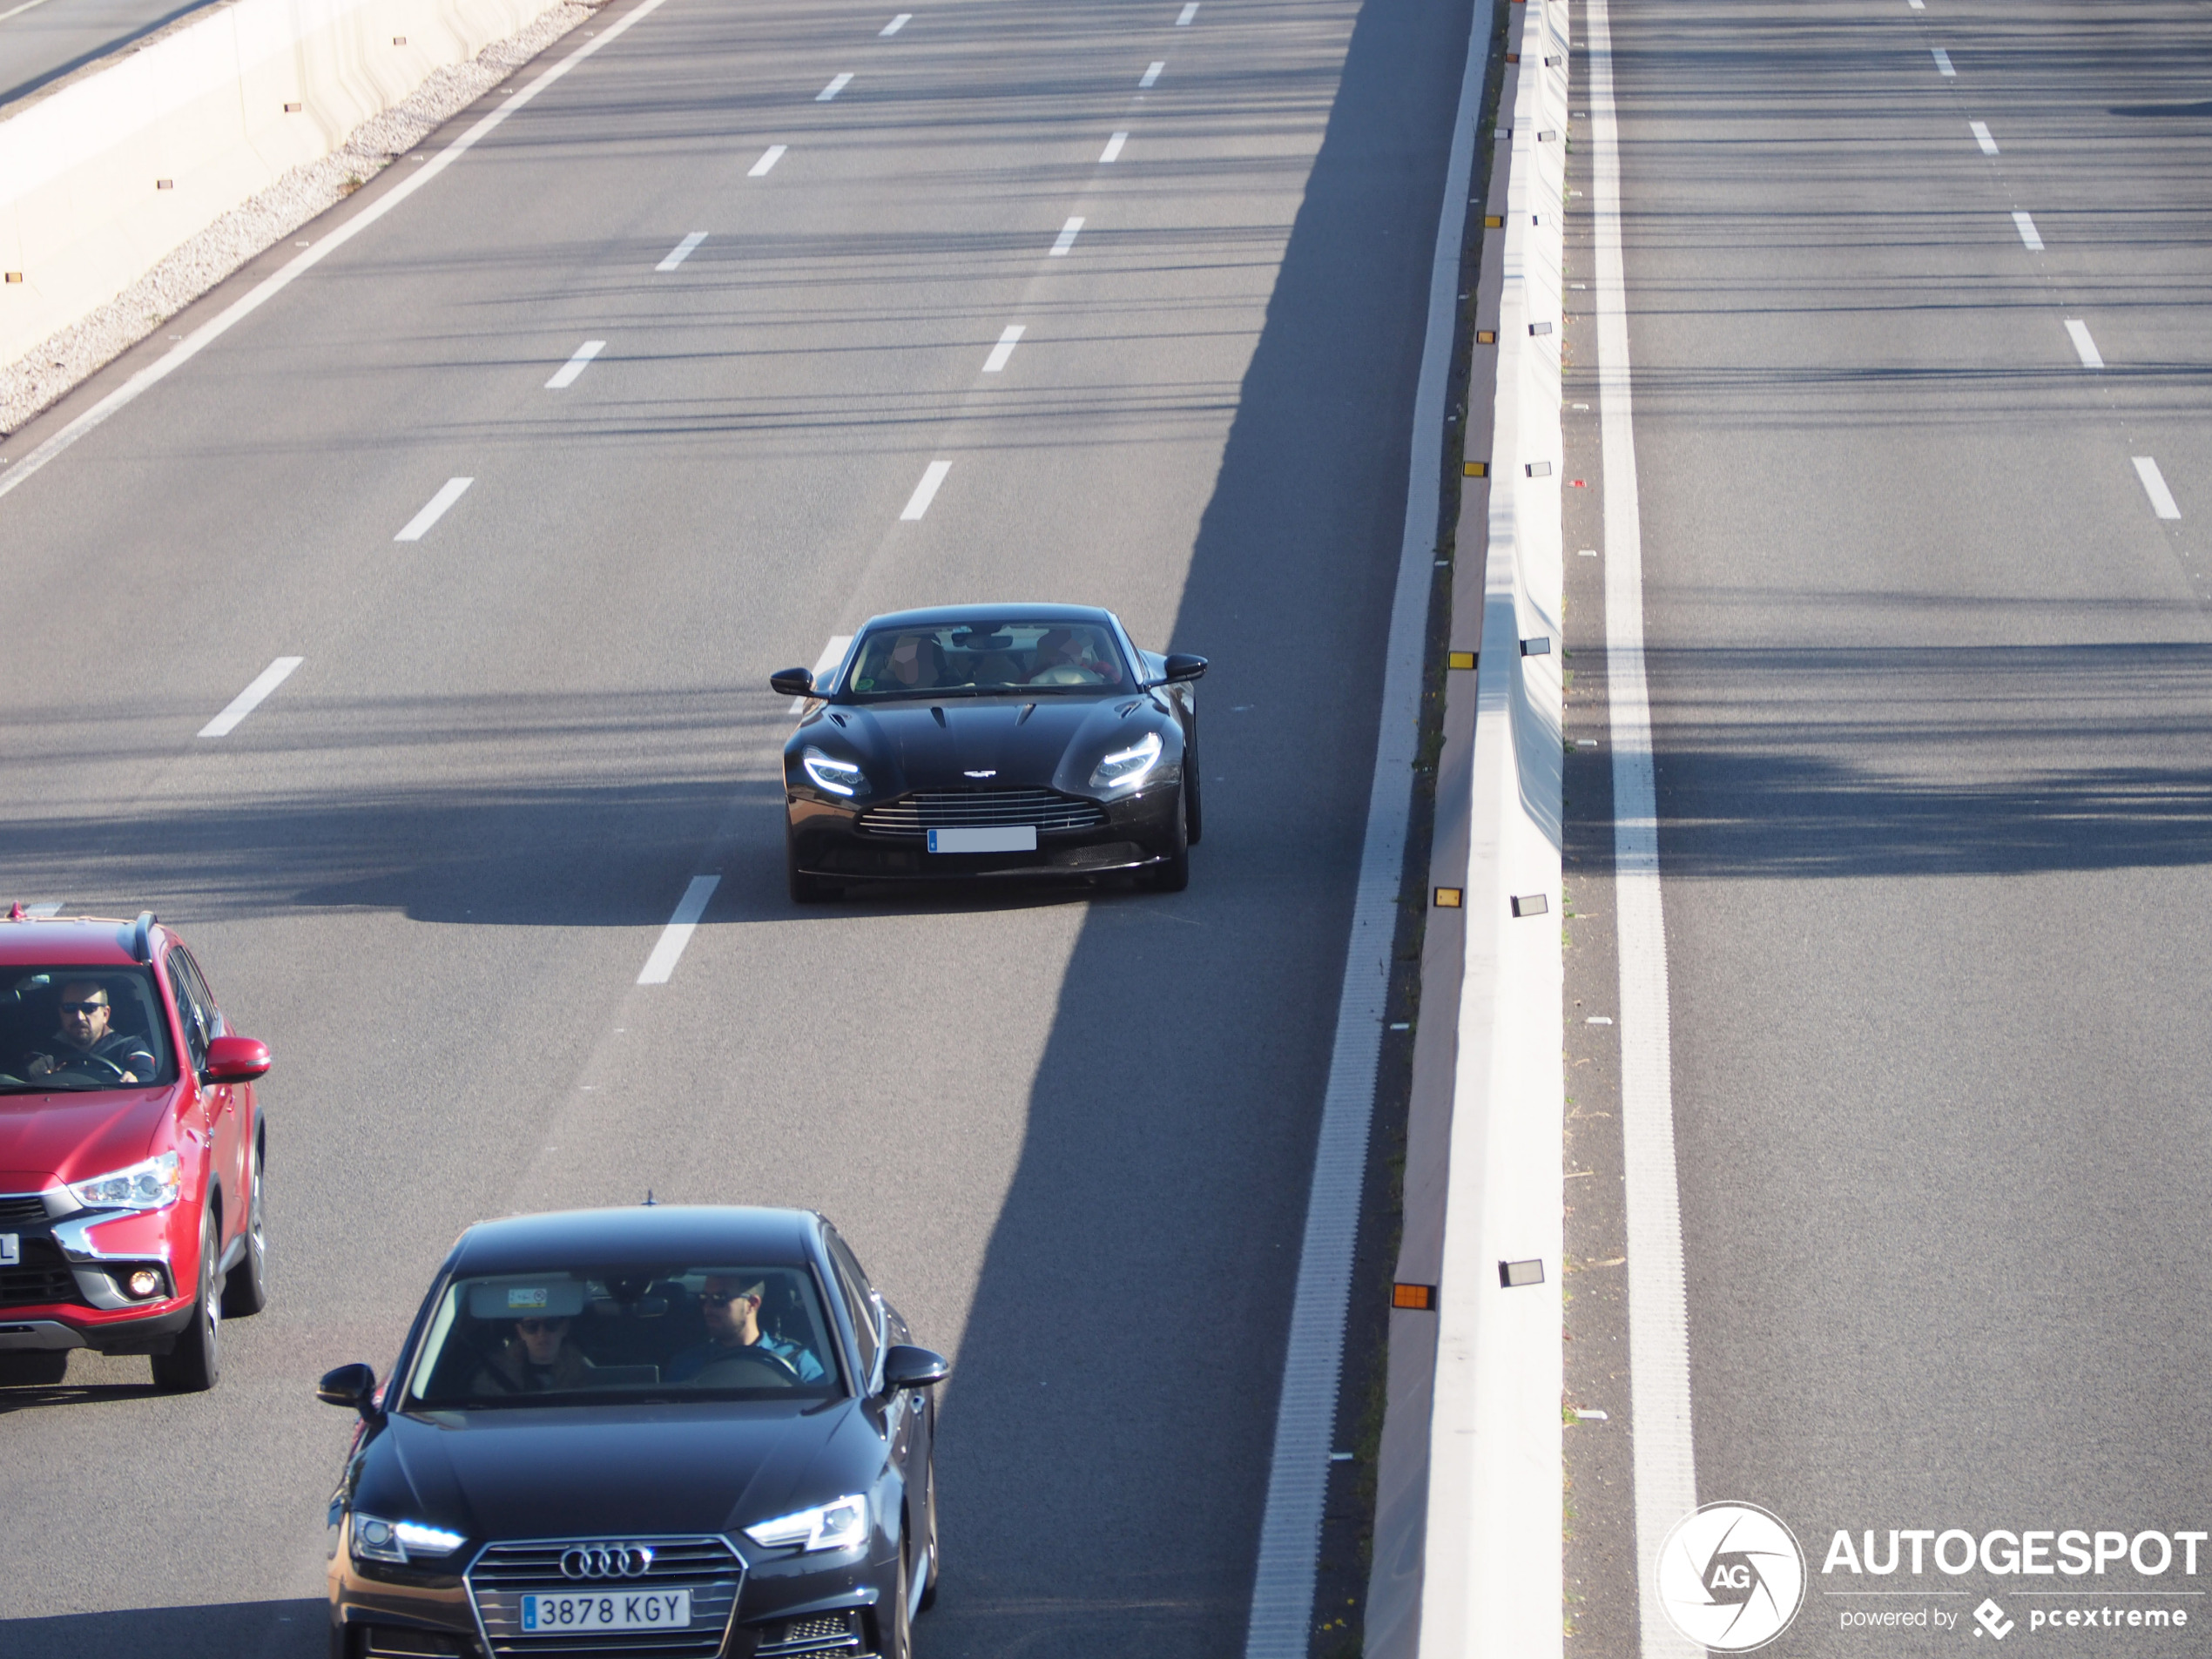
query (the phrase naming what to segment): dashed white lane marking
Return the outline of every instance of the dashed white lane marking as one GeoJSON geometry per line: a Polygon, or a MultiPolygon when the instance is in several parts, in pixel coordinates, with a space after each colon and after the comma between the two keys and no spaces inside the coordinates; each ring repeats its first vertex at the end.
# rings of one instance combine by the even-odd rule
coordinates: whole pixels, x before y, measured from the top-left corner
{"type": "Polygon", "coordinates": [[[603,341],[587,341],[582,344],[572,356],[545,384],[545,389],[563,389],[574,383],[591,361],[604,350],[606,342],[603,341]]]}
{"type": "Polygon", "coordinates": [[[454,477],[448,481],[394,538],[395,542],[418,542],[467,490],[474,482],[472,477],[454,477]]]}
{"type": "Polygon", "coordinates": [[[1068,219],[1049,252],[1050,257],[1063,257],[1069,253],[1085,222],[1082,217],[1077,216],[1068,219]]]}
{"type": "Polygon", "coordinates": [[[895,16],[880,32],[880,37],[887,38],[895,35],[911,20],[913,14],[902,12],[895,16]]]}
{"type": "Polygon", "coordinates": [[[58,914],[64,906],[64,900],[35,902],[25,907],[25,914],[34,918],[49,919],[58,914]]]}
{"type": "MultiPolygon", "coordinates": [[[[852,640],[852,635],[832,635],[811,671],[818,685],[824,676],[840,662],[852,640]]],[[[795,716],[803,711],[807,698],[802,697],[791,699],[789,712],[795,716]]]]}
{"type": "Polygon", "coordinates": [[[833,99],[853,78],[853,73],[843,72],[835,76],[821,92],[817,94],[815,101],[825,102],[833,99]]]}
{"type": "Polygon", "coordinates": [[[1139,83],[1140,89],[1149,89],[1156,84],[1165,66],[1164,59],[1152,62],[1141,78],[1139,83]]]}
{"type": "Polygon", "coordinates": [[[2024,245],[2031,251],[2044,251],[2044,244],[2029,213],[2016,210],[2012,216],[2024,245]]]}
{"type": "Polygon", "coordinates": [[[1956,74],[1947,51],[1940,48],[1931,48],[1932,53],[1939,74],[1949,78],[1956,74]]]}
{"type": "Polygon", "coordinates": [[[1986,125],[1980,121],[1970,121],[1969,125],[1972,132],[1983,153],[1993,156],[1999,154],[2000,150],[1986,125]]]}
{"type": "Polygon", "coordinates": [[[1129,137],[1127,131],[1114,132],[1109,138],[1100,157],[1100,164],[1110,164],[1118,158],[1129,137]]]}
{"type": "Polygon", "coordinates": [[[929,464],[900,515],[901,521],[918,521],[923,517],[948,473],[952,463],[948,461],[938,460],[929,464]]]}
{"type": "Polygon", "coordinates": [[[748,177],[758,178],[766,175],[787,151],[788,145],[779,144],[770,146],[749,171],[748,177]]]}
{"type": "Polygon", "coordinates": [[[707,239],[708,233],[701,231],[688,233],[655,267],[657,272],[664,273],[675,270],[699,246],[707,239]]]}
{"type": "Polygon", "coordinates": [[[1025,330],[1024,325],[1011,325],[1005,328],[983,365],[982,373],[995,374],[1003,370],[1025,330]]]}
{"type": "Polygon", "coordinates": [[[1187,27],[1191,24],[1199,9],[1199,0],[1189,0],[1189,3],[1184,4],[1177,19],[1177,27],[1187,27]]]}
{"type": "Polygon", "coordinates": [[[198,736],[203,738],[220,738],[233,730],[305,660],[296,656],[278,658],[212,719],[199,730],[198,736]]]}
{"type": "Polygon", "coordinates": [[[2149,497],[2156,516],[2162,520],[2177,520],[2182,516],[2177,502],[2167,485],[2155,458],[2148,456],[2132,457],[2134,466],[2149,497]]]}
{"type": "Polygon", "coordinates": [[[2083,367],[2094,369],[2102,369],[2106,364],[2084,321],[2068,318],[2064,324],[2083,367]]]}
{"type": "Polygon", "coordinates": [[[1907,0],[1908,6],[1912,10],[1925,10],[1925,0],[1907,0]]]}
{"type": "Polygon", "coordinates": [[[693,876],[635,982],[640,985],[667,983],[721,878],[718,875],[693,876]]]}

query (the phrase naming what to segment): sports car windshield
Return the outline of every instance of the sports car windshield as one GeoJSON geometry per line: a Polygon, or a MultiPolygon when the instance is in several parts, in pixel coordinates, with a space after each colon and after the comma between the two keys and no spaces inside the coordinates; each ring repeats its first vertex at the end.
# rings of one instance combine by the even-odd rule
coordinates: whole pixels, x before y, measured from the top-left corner
{"type": "Polygon", "coordinates": [[[143,967],[91,968],[61,966],[0,968],[0,1094],[53,1093],[118,1089],[174,1082],[176,1072],[162,1005],[149,969],[143,967]]]}
{"type": "Polygon", "coordinates": [[[709,1398],[806,1399],[829,1397],[841,1391],[840,1370],[813,1278],[804,1268],[673,1264],[603,1272],[569,1270],[456,1278],[441,1297],[410,1373],[404,1410],[503,1409],[709,1398]]]}
{"type": "Polygon", "coordinates": [[[926,628],[896,627],[876,630],[861,641],[844,693],[860,701],[900,698],[1077,692],[1127,687],[1135,683],[1109,627],[1088,623],[978,622],[926,628]]]}

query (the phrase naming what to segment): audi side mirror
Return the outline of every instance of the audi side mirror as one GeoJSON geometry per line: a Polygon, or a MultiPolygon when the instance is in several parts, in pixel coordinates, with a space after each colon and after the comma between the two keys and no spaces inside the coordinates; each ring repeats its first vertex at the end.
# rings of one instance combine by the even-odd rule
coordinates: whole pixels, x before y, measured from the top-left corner
{"type": "Polygon", "coordinates": [[[382,1415],[375,1402],[376,1377],[371,1366],[357,1362],[338,1367],[324,1374],[317,1385],[316,1396],[320,1402],[355,1410],[365,1421],[374,1422],[382,1415]]]}
{"type": "Polygon", "coordinates": [[[232,1035],[213,1037],[208,1044],[205,1073],[209,1082],[228,1083],[250,1082],[263,1076],[272,1068],[272,1057],[266,1045],[254,1039],[232,1035]]]}
{"type": "Polygon", "coordinates": [[[943,1381],[949,1373],[949,1363],[939,1353],[916,1346],[900,1345],[889,1347],[883,1356],[883,1379],[887,1392],[925,1388],[943,1381]]]}
{"type": "Polygon", "coordinates": [[[790,668],[772,673],[770,683],[772,690],[779,695],[804,697],[812,694],[813,678],[812,671],[805,668],[790,668]]]}
{"type": "Polygon", "coordinates": [[[1164,680],[1169,683],[1194,681],[1203,677],[1208,666],[1208,660],[1201,656],[1177,653],[1167,656],[1164,664],[1164,680]]]}

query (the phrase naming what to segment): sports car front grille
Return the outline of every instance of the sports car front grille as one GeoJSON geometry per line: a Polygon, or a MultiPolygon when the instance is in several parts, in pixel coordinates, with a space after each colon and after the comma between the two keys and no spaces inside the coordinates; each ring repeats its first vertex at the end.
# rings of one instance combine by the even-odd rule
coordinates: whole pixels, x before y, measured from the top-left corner
{"type": "Polygon", "coordinates": [[[469,1588],[494,1656],[648,1655],[671,1659],[710,1659],[720,1652],[740,1586],[741,1567],[727,1543],[717,1537],[637,1538],[610,1540],[560,1540],[489,1545],[467,1573],[469,1588]],[[690,1588],[692,1622],[684,1630],[616,1630],[524,1635],[520,1629],[521,1596],[525,1592],[558,1595],[590,1590],[643,1589],[656,1587],[690,1588]],[[645,1573],[637,1577],[579,1581],[563,1577],[559,1565],[563,1552],[578,1543],[640,1544],[651,1547],[653,1557],[645,1573]]]}
{"type": "Polygon", "coordinates": [[[1034,825],[1042,833],[1098,828],[1108,821],[1104,809],[1094,801],[1069,797],[1043,788],[1003,788],[989,790],[916,792],[861,814],[857,825],[863,833],[921,840],[928,830],[961,827],[1006,827],[1034,825]]]}
{"type": "Polygon", "coordinates": [[[43,1196],[37,1194],[22,1195],[0,1195],[0,1228],[10,1228],[17,1225],[43,1224],[49,1217],[43,1196]]]}
{"type": "Polygon", "coordinates": [[[0,1307],[84,1304],[84,1298],[57,1245],[45,1237],[26,1237],[20,1239],[20,1264],[0,1268],[0,1307]]]}
{"type": "Polygon", "coordinates": [[[813,1659],[822,1656],[858,1655],[861,1646],[858,1613],[847,1610],[803,1617],[760,1627],[755,1659],[813,1659]]]}

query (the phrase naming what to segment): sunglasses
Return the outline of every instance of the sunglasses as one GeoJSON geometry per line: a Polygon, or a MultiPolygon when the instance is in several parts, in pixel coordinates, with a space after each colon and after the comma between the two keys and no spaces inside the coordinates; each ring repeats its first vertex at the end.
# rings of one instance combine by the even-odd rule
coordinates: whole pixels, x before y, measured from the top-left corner
{"type": "Polygon", "coordinates": [[[701,1295],[700,1300],[705,1306],[725,1307],[734,1302],[752,1302],[759,1300],[758,1297],[744,1292],[705,1292],[701,1295]]]}
{"type": "Polygon", "coordinates": [[[89,1015],[95,1011],[107,1009],[111,1005],[104,1001],[64,1001],[58,1005],[63,1012],[89,1015]]]}

